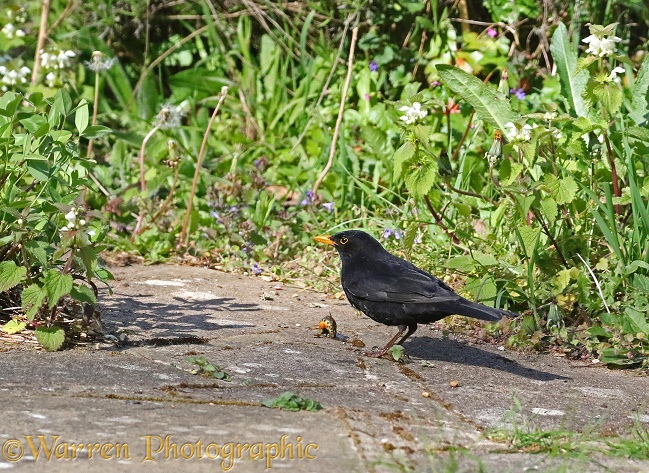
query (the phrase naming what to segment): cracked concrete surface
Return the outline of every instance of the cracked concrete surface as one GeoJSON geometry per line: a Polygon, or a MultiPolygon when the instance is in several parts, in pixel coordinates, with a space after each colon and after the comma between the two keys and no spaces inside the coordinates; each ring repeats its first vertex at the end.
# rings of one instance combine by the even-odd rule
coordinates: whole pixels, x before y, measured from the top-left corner
{"type": "Polygon", "coordinates": [[[435,326],[422,326],[405,346],[410,362],[403,364],[360,356],[361,346],[382,345],[395,331],[356,313],[346,301],[330,299],[323,294],[257,278],[186,266],[135,266],[112,269],[117,279],[113,284],[114,294],[101,296],[102,320],[110,329],[128,334],[129,343],[120,348],[107,343],[48,353],[3,342],[0,396],[4,409],[0,441],[0,469],[27,471],[70,471],[81,466],[86,471],[263,471],[269,468],[303,472],[462,471],[527,471],[649,471],[649,463],[609,457],[579,459],[506,452],[507,445],[491,441],[484,434],[485,429],[517,423],[542,428],[597,429],[625,434],[639,421],[649,428],[648,379],[543,354],[500,351],[496,347],[443,336],[435,326]],[[318,412],[292,412],[265,408],[259,403],[288,390],[320,402],[326,407],[318,412]],[[187,355],[201,355],[233,376],[230,382],[191,375],[187,355]],[[316,337],[318,321],[330,312],[336,319],[339,331],[349,338],[347,342],[316,337]],[[11,448],[21,450],[25,451],[20,461],[7,461],[11,448]],[[523,412],[513,412],[516,398],[523,412]],[[48,461],[47,448],[55,446],[48,461]]]}

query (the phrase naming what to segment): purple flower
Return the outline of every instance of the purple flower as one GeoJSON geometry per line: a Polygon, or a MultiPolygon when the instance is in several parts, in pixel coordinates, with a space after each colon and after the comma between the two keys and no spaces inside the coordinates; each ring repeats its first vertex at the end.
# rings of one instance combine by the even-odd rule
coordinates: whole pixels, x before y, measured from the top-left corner
{"type": "Polygon", "coordinates": [[[403,234],[401,230],[395,229],[397,230],[391,230],[393,229],[386,228],[381,236],[386,239],[392,236],[396,239],[399,240],[402,238],[403,234]]]}
{"type": "Polygon", "coordinates": [[[366,93],[365,95],[364,93],[364,98],[366,101],[370,101],[370,95],[366,93]]]}
{"type": "Polygon", "coordinates": [[[219,215],[216,211],[212,210],[210,210],[209,215],[213,218],[217,220],[220,220],[220,216],[219,215]]]}
{"type": "Polygon", "coordinates": [[[305,206],[306,206],[312,203],[314,199],[313,193],[312,190],[307,190],[305,198],[301,201],[300,205],[305,206]]]}
{"type": "Polygon", "coordinates": [[[492,38],[497,36],[498,34],[497,30],[493,28],[488,28],[487,30],[487,34],[492,38]]]}
{"type": "Polygon", "coordinates": [[[378,69],[378,63],[377,65],[376,61],[372,60],[369,65],[370,70],[373,71],[377,71],[378,69]]]}
{"type": "Polygon", "coordinates": [[[440,82],[436,80],[431,83],[432,88],[433,87],[436,87],[442,84],[440,83],[442,82],[440,82]]]}
{"type": "Polygon", "coordinates": [[[262,273],[262,269],[260,267],[257,263],[253,263],[251,267],[252,273],[256,275],[258,275],[262,273]]]}
{"type": "Polygon", "coordinates": [[[333,212],[334,208],[334,202],[327,202],[329,203],[324,203],[323,202],[322,207],[325,207],[329,212],[333,212]]]}
{"type": "Polygon", "coordinates": [[[511,90],[510,88],[510,93],[514,95],[518,100],[522,100],[525,99],[526,95],[525,91],[521,88],[512,88],[511,90]]]}

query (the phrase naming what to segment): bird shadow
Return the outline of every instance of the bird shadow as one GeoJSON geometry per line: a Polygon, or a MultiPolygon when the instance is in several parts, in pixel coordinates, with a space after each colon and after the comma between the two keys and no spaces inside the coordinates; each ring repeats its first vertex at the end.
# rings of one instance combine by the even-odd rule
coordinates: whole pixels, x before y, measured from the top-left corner
{"type": "Polygon", "coordinates": [[[452,339],[438,339],[424,336],[411,339],[405,345],[406,353],[411,357],[431,361],[447,362],[451,363],[483,367],[503,371],[518,376],[541,381],[562,380],[567,380],[571,378],[521,365],[516,361],[492,352],[480,349],[452,339]]]}

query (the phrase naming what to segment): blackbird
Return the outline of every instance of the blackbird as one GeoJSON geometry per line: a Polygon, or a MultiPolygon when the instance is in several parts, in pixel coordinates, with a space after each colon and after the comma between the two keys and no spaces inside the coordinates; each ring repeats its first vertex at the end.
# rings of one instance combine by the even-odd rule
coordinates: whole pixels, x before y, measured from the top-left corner
{"type": "Polygon", "coordinates": [[[334,234],[315,237],[316,241],[333,246],[338,252],[342,262],[341,281],[343,289],[351,305],[372,319],[388,326],[398,326],[399,331],[381,350],[364,353],[365,356],[382,357],[395,343],[401,345],[416,331],[418,324],[432,323],[450,315],[461,315],[487,321],[497,321],[505,316],[517,318],[517,314],[470,301],[460,296],[441,280],[410,263],[389,253],[379,242],[367,233],[355,229],[334,234]]]}

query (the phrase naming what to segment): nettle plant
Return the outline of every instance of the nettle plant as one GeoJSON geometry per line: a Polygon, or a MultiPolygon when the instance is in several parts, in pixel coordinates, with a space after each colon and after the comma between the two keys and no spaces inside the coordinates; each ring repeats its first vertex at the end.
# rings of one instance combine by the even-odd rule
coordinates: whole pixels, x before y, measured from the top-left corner
{"type": "Polygon", "coordinates": [[[107,134],[110,130],[101,126],[89,126],[89,105],[84,99],[74,106],[66,90],[61,89],[49,100],[37,92],[28,97],[8,91],[0,99],[0,296],[1,318],[12,318],[1,327],[5,333],[19,333],[29,325],[34,327],[37,340],[48,350],[59,350],[67,336],[74,336],[87,333],[89,327],[97,324],[94,307],[98,290],[92,279],[108,280],[111,274],[98,264],[98,254],[103,248],[100,244],[105,234],[104,227],[95,213],[85,210],[84,193],[90,183],[89,170],[95,163],[78,155],[81,138],[90,139],[107,134]]]}
{"type": "MultiPolygon", "coordinates": [[[[616,25],[590,25],[590,35],[581,41],[588,46],[579,58],[578,47],[570,42],[566,27],[560,23],[553,34],[550,47],[560,84],[559,97],[543,90],[536,109],[524,115],[513,107],[505,75],[497,89],[455,66],[436,64],[437,76],[455,95],[474,109],[464,116],[461,144],[451,147],[455,136],[440,119],[425,118],[425,96],[420,94],[402,106],[403,143],[394,156],[395,171],[415,198],[436,199],[446,208],[469,207],[473,217],[481,222],[481,234],[474,233],[469,254],[449,259],[447,266],[471,274],[478,294],[497,302],[501,298],[524,299],[532,314],[522,320],[522,335],[539,340],[549,331],[563,339],[585,344],[604,362],[616,365],[646,365],[649,358],[649,214],[649,152],[647,93],[649,89],[649,56],[634,72],[634,62],[617,52],[622,40],[615,36],[616,25]],[[439,131],[447,131],[446,144],[439,136],[439,131]],[[475,159],[482,148],[482,165],[475,159]],[[478,175],[486,165],[489,176],[478,175]],[[568,332],[570,326],[583,329],[568,332]],[[452,154],[450,161],[440,156],[452,154]]],[[[453,224],[450,219],[437,222],[453,224]]]]}

